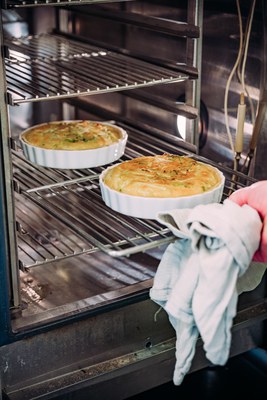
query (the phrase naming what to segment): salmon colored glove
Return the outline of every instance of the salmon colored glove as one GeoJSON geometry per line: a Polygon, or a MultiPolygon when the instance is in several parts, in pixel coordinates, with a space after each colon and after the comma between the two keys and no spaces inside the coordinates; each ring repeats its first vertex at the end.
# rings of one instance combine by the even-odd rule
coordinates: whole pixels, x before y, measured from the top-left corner
{"type": "MultiPolygon", "coordinates": [[[[255,209],[258,213],[263,223],[261,235],[261,239],[259,248],[254,255],[253,260],[254,261],[267,263],[267,180],[263,180],[253,184],[251,186],[237,190],[228,198],[241,206],[246,204],[255,209]]],[[[253,235],[253,231],[251,234],[253,235]]]]}

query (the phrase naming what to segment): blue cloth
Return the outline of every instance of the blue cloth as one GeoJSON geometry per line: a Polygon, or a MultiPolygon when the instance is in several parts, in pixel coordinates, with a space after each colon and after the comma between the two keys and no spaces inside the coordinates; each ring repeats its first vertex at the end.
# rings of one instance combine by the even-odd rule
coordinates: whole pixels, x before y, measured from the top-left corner
{"type": "Polygon", "coordinates": [[[176,332],[176,363],[173,378],[174,385],[180,385],[190,368],[195,352],[196,342],[200,334],[203,341],[207,359],[216,365],[224,365],[228,359],[231,342],[231,331],[233,320],[236,314],[238,296],[236,285],[238,278],[246,273],[254,254],[259,245],[262,225],[259,215],[255,210],[246,205],[241,207],[228,199],[221,203],[216,203],[205,205],[199,205],[192,209],[173,210],[165,213],[159,213],[158,221],[165,225],[173,232],[178,239],[169,245],[164,253],[155,276],[153,286],[150,291],[150,298],[166,310],[170,321],[176,332]]]}

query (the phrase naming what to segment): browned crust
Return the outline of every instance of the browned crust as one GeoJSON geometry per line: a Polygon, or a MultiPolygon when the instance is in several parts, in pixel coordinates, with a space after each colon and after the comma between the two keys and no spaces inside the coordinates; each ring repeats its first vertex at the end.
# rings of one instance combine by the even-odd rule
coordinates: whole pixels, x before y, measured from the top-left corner
{"type": "Polygon", "coordinates": [[[119,164],[108,170],[104,177],[104,182],[108,187],[121,193],[135,196],[164,198],[169,197],[173,197],[188,196],[203,193],[212,190],[220,184],[222,179],[219,171],[215,168],[207,164],[199,162],[189,157],[181,156],[170,154],[152,156],[142,156],[119,164]]]}
{"type": "Polygon", "coordinates": [[[83,120],[85,121],[72,121],[52,122],[33,127],[26,131],[21,137],[24,142],[33,146],[46,149],[61,150],[81,150],[94,149],[108,146],[119,141],[122,137],[121,131],[118,127],[98,122],[83,120]]]}

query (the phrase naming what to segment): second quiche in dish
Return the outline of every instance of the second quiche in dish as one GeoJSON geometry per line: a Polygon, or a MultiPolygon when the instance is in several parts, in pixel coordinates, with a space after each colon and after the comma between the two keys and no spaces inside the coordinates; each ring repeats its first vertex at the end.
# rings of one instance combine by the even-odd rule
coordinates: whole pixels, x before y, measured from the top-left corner
{"type": "Polygon", "coordinates": [[[85,120],[76,120],[72,121],[62,121],[50,122],[36,125],[26,130],[20,135],[20,139],[25,156],[31,161],[45,167],[69,169],[78,169],[95,167],[107,164],[117,160],[124,154],[127,138],[127,134],[125,130],[113,124],[101,122],[85,120]]]}
{"type": "Polygon", "coordinates": [[[102,196],[105,203],[111,208],[124,214],[137,217],[153,219],[156,218],[158,212],[178,208],[190,208],[200,204],[205,204],[213,202],[218,202],[221,200],[224,186],[224,175],[216,168],[208,164],[197,161],[189,157],[170,154],[163,154],[161,155],[139,157],[107,168],[100,176],[100,184],[102,196]]]}

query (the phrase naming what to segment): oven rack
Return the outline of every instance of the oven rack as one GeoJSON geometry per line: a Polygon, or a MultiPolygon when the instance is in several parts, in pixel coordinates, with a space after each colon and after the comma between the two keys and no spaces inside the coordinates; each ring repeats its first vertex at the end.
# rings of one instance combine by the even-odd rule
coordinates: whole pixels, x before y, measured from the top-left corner
{"type": "MultiPolygon", "coordinates": [[[[14,8],[44,6],[63,6],[80,5],[105,3],[109,3],[118,2],[118,0],[65,0],[2,0],[2,8],[5,9],[10,8],[14,8]]],[[[133,0],[119,0],[120,2],[135,1],[133,0]]]]}
{"type": "Polygon", "coordinates": [[[7,85],[8,104],[13,105],[22,103],[60,99],[104,93],[127,90],[167,83],[180,82],[188,79],[190,75],[176,71],[176,67],[168,68],[112,51],[96,46],[75,41],[59,35],[41,34],[41,35],[16,38],[5,41],[8,49],[5,60],[7,85]]]}
{"type": "MultiPolygon", "coordinates": [[[[13,154],[13,171],[16,194],[15,200],[16,208],[18,250],[21,269],[26,269],[69,257],[101,251],[113,257],[123,257],[164,246],[173,241],[175,237],[170,231],[154,220],[144,220],[123,215],[112,210],[105,205],[102,199],[98,181],[99,175],[105,167],[82,170],[56,170],[40,167],[29,162],[24,157],[19,147],[13,154]]],[[[128,125],[120,124],[128,133],[129,137],[125,154],[119,161],[124,161],[142,155],[160,154],[166,152],[184,155],[189,155],[198,160],[207,162],[217,167],[224,173],[226,180],[224,191],[225,199],[238,181],[238,187],[251,184],[254,180],[187,151],[178,147],[174,139],[166,141],[166,137],[148,137],[147,133],[138,131],[128,125]]]]}

